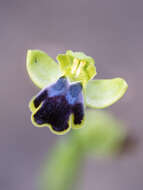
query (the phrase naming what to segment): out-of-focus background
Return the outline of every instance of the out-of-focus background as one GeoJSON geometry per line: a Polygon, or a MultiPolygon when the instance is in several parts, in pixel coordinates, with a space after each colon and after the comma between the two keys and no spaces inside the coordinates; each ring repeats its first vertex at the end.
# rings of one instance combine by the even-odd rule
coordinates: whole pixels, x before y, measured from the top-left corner
{"type": "Polygon", "coordinates": [[[92,189],[109,190],[126,190],[143,189],[143,142],[142,107],[143,87],[142,89],[143,61],[143,1],[139,0],[71,0],[12,0],[0,0],[0,83],[1,81],[0,90],[0,190],[26,190],[24,189],[36,190],[35,179],[41,164],[45,156],[50,148],[57,140],[62,138],[51,133],[48,128],[34,128],[30,121],[30,112],[28,108],[28,103],[32,96],[39,91],[32,83],[27,74],[25,65],[26,49],[40,49],[46,51],[51,57],[55,58],[58,53],[62,53],[68,49],[82,51],[91,56],[95,59],[98,73],[97,78],[104,78],[121,77],[125,78],[129,86],[127,93],[121,100],[106,110],[113,112],[116,117],[124,121],[127,125],[128,133],[137,140],[137,146],[118,157],[106,160],[87,160],[83,175],[83,180],[81,185],[83,190],[92,189]]]}

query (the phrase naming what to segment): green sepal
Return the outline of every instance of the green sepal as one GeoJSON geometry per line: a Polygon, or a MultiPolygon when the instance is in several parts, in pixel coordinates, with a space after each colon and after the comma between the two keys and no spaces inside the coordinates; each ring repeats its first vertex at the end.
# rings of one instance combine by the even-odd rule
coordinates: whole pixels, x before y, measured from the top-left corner
{"type": "Polygon", "coordinates": [[[128,86],[125,80],[121,78],[113,78],[115,79],[93,80],[89,81],[86,88],[86,97],[85,95],[86,101],[86,105],[90,107],[99,109],[107,107],[111,105],[117,101],[123,96],[126,91],[128,87],[128,86]]]}
{"type": "Polygon", "coordinates": [[[44,52],[39,50],[28,50],[27,53],[27,60],[26,58],[27,70],[29,75],[34,84],[40,88],[44,88],[44,87],[49,85],[56,81],[61,75],[60,68],[59,70],[59,65],[50,57],[44,52]]]}

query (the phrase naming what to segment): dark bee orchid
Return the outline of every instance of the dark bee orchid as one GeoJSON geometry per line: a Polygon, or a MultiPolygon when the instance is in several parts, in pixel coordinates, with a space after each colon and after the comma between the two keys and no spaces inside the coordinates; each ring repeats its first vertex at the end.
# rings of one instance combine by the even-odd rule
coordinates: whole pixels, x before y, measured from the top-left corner
{"type": "Polygon", "coordinates": [[[59,63],[58,65],[53,59],[43,52],[38,50],[29,50],[27,56],[27,70],[31,79],[36,85],[43,89],[35,96],[34,96],[30,102],[29,106],[32,113],[31,119],[33,124],[38,127],[49,127],[52,132],[56,134],[64,134],[72,128],[79,128],[84,125],[85,111],[85,107],[87,106],[95,108],[103,108],[108,106],[112,104],[122,97],[125,92],[127,88],[127,83],[123,79],[119,78],[103,80],[91,80],[96,74],[96,69],[94,61],[91,57],[87,56],[81,52],[77,52],[67,51],[66,54],[62,54],[58,55],[57,59],[59,63]]]}

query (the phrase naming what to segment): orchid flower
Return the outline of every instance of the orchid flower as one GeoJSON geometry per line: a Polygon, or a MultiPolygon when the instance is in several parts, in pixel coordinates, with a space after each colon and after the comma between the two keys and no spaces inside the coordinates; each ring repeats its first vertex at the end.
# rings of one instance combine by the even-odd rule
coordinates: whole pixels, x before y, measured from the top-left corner
{"type": "Polygon", "coordinates": [[[73,52],[69,50],[64,54],[59,54],[57,57],[57,62],[56,62],[44,52],[39,50],[28,50],[27,57],[27,70],[30,77],[34,84],[40,88],[41,90],[37,95],[33,97],[29,104],[29,107],[32,113],[31,116],[31,120],[34,126],[39,127],[48,127],[53,133],[58,134],[64,134],[72,128],[76,129],[80,128],[84,126],[84,122],[86,115],[86,107],[98,109],[106,108],[114,103],[122,97],[126,91],[128,86],[125,80],[121,78],[95,80],[96,70],[94,59],[92,57],[88,56],[81,52],[73,52]]]}

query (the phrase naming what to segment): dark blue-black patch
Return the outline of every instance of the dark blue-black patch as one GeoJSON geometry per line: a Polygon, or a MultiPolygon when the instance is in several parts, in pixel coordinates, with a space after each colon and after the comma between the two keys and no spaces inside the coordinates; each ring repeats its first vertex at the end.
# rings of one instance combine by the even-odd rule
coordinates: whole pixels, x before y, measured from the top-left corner
{"type": "Polygon", "coordinates": [[[84,108],[83,104],[79,103],[75,104],[72,108],[72,109],[74,116],[74,124],[76,125],[77,124],[81,124],[82,121],[84,117],[84,108]]]}
{"type": "Polygon", "coordinates": [[[82,87],[80,83],[76,83],[71,85],[67,88],[67,80],[66,83],[64,78],[60,78],[56,83],[49,88],[45,88],[45,90],[42,90],[38,95],[33,102],[36,108],[42,103],[41,107],[39,109],[33,116],[34,119],[37,124],[41,125],[46,124],[50,124],[55,131],[60,132],[64,131],[65,130],[69,127],[68,123],[70,115],[73,114],[74,116],[74,124],[81,124],[82,121],[84,116],[84,108],[83,103],[80,98],[82,95],[82,87]]]}
{"type": "Polygon", "coordinates": [[[50,124],[55,131],[62,131],[66,130],[69,126],[68,125],[69,117],[71,113],[71,107],[66,100],[64,96],[57,96],[55,97],[51,97],[46,99],[43,103],[42,107],[35,113],[33,117],[34,117],[36,123],[40,125],[48,123],[49,124],[50,124]]]}
{"type": "Polygon", "coordinates": [[[37,108],[38,108],[42,101],[44,101],[44,98],[45,100],[47,95],[48,97],[47,91],[45,90],[43,91],[41,91],[36,98],[35,98],[33,102],[36,109],[37,108]]]}

